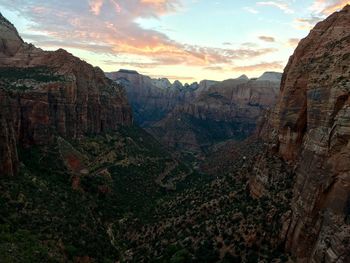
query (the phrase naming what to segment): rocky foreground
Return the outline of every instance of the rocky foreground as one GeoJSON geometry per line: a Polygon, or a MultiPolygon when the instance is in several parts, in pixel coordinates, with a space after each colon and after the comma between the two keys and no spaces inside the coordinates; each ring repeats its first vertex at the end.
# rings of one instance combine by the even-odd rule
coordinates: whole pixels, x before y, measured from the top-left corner
{"type": "MultiPolygon", "coordinates": [[[[299,262],[350,262],[350,116],[350,6],[346,6],[343,10],[332,15],[324,21],[317,24],[307,37],[300,42],[286,68],[282,79],[281,92],[276,107],[270,115],[267,123],[262,132],[262,136],[268,140],[272,149],[285,161],[295,167],[296,178],[291,205],[291,212],[287,219],[288,225],[285,237],[286,241],[286,249],[292,252],[297,258],[299,262]]],[[[257,178],[261,186],[271,183],[268,176],[269,170],[257,178]]]]}

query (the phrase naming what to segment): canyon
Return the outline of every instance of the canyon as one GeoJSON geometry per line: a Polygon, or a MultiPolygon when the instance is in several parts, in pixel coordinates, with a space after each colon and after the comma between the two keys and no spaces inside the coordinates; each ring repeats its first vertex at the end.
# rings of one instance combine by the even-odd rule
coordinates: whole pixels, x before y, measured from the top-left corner
{"type": "Polygon", "coordinates": [[[197,83],[183,85],[178,81],[171,83],[166,79],[154,79],[129,70],[105,73],[63,50],[45,51],[24,42],[13,25],[0,14],[0,261],[15,262],[19,258],[29,262],[305,262],[346,263],[350,260],[350,5],[316,25],[306,38],[302,39],[290,59],[283,73],[267,72],[255,80],[244,76],[219,82],[207,80],[197,83]]]}
{"type": "Polygon", "coordinates": [[[197,82],[183,85],[177,80],[172,85],[168,79],[153,79],[133,71],[121,70],[117,72],[107,73],[106,76],[124,86],[134,114],[136,122],[143,127],[162,143],[171,149],[178,151],[185,151],[200,154],[205,152],[217,143],[221,143],[230,139],[243,140],[252,134],[260,117],[264,111],[274,106],[277,99],[282,74],[275,72],[266,72],[260,78],[250,79],[244,75],[236,79],[230,79],[223,81],[202,80],[199,84],[197,82]]]}

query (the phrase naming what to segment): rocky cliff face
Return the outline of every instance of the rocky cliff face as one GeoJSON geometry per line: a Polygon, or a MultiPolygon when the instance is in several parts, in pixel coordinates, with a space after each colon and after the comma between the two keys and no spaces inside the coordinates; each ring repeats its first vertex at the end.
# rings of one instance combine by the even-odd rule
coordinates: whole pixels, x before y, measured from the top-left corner
{"type": "Polygon", "coordinates": [[[172,110],[177,106],[192,100],[196,95],[194,91],[200,86],[196,83],[189,85],[182,85],[180,81],[175,81],[172,85],[168,79],[151,79],[150,77],[140,74],[135,71],[125,70],[121,70],[117,72],[106,73],[106,76],[118,83],[122,84],[125,88],[126,92],[134,113],[135,122],[144,127],[147,127],[152,125],[163,118],[172,110]]]}
{"type": "Polygon", "coordinates": [[[63,50],[58,50],[54,52],[46,52],[22,41],[13,25],[1,16],[0,21],[0,73],[1,127],[1,137],[5,138],[0,143],[0,148],[2,152],[0,174],[14,174],[17,160],[15,149],[17,145],[26,146],[36,144],[46,144],[56,135],[72,138],[78,138],[88,133],[100,133],[104,131],[116,129],[118,125],[128,125],[132,123],[132,117],[131,110],[125,97],[122,87],[107,79],[99,68],[95,68],[63,50]]]}
{"type": "MultiPolygon", "coordinates": [[[[215,84],[203,91],[192,101],[179,106],[165,118],[153,126],[148,130],[157,137],[166,145],[180,149],[185,149],[199,152],[215,143],[229,139],[243,139],[252,134],[255,128],[257,121],[262,114],[264,110],[273,107],[278,95],[280,82],[268,80],[250,80],[245,76],[239,78],[227,80],[215,84]]],[[[281,76],[278,72],[274,74],[276,79],[281,76]]]]}
{"type": "Polygon", "coordinates": [[[285,237],[286,241],[286,247],[298,258],[298,262],[350,262],[350,136],[350,6],[346,6],[343,10],[332,15],[324,21],[316,25],[307,38],[302,40],[290,59],[283,76],[280,95],[276,108],[272,113],[265,135],[270,139],[272,148],[285,160],[296,166],[296,181],[293,192],[292,211],[285,237]]]}

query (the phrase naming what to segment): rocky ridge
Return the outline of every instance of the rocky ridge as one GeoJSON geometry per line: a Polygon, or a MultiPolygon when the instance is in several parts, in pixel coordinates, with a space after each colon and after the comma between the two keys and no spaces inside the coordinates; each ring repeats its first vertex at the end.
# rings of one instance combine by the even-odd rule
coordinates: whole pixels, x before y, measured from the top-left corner
{"type": "Polygon", "coordinates": [[[199,84],[195,82],[191,84],[182,84],[179,80],[172,83],[167,78],[154,79],[131,70],[121,70],[114,72],[106,73],[106,76],[124,86],[129,100],[133,110],[136,123],[144,127],[150,126],[162,119],[177,106],[193,100],[197,95],[196,91],[202,88],[205,89],[214,84],[216,82],[208,81],[204,81],[199,84]]]}
{"type": "Polygon", "coordinates": [[[255,129],[257,121],[264,111],[274,106],[276,100],[279,92],[279,73],[269,73],[269,78],[274,80],[265,80],[266,72],[260,79],[252,80],[248,79],[247,76],[242,76],[236,79],[230,79],[215,84],[203,91],[193,100],[177,107],[163,119],[148,129],[151,133],[163,143],[173,148],[191,150],[191,151],[200,152],[205,148],[217,142],[224,141],[228,139],[236,139],[240,140],[245,138],[252,134],[255,129]]]}
{"type": "Polygon", "coordinates": [[[1,136],[5,139],[0,141],[1,161],[0,174],[15,174],[17,159],[16,146],[23,146],[48,144],[55,134],[65,137],[76,139],[88,133],[95,134],[110,130],[114,130],[120,125],[130,125],[132,121],[132,113],[121,86],[106,78],[102,70],[93,67],[87,63],[61,49],[53,52],[45,51],[23,42],[14,26],[2,16],[0,16],[0,76],[1,126],[3,127],[1,136]]]}

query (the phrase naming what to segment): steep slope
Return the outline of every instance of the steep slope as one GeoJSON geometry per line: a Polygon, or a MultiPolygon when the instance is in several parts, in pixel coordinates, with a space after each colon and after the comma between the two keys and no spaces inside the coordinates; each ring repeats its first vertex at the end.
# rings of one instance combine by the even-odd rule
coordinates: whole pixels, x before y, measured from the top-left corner
{"type": "Polygon", "coordinates": [[[165,117],[173,108],[177,106],[193,99],[195,95],[194,91],[199,87],[197,83],[183,86],[179,81],[175,81],[172,85],[167,79],[151,79],[150,77],[140,74],[135,71],[125,70],[121,70],[117,72],[106,73],[106,76],[124,86],[133,111],[136,123],[144,127],[149,126],[165,117]]]}
{"type": "Polygon", "coordinates": [[[0,15],[0,199],[0,262],[117,262],[124,252],[120,243],[122,241],[115,229],[119,222],[134,220],[145,222],[151,220],[153,208],[158,199],[177,189],[177,184],[192,174],[192,170],[167,151],[148,133],[133,125],[131,109],[121,86],[106,78],[103,72],[63,50],[52,52],[46,52],[22,41],[13,25],[0,15]]]}
{"type": "Polygon", "coordinates": [[[132,113],[122,88],[105,77],[103,72],[99,68],[95,68],[61,49],[54,52],[44,51],[22,41],[13,25],[0,15],[0,70],[0,79],[1,121],[3,128],[2,135],[5,139],[0,142],[0,148],[3,153],[0,158],[2,163],[6,163],[0,167],[0,174],[13,174],[16,161],[15,144],[23,146],[46,144],[50,142],[55,135],[77,139],[88,133],[96,134],[110,130],[115,130],[120,125],[130,125],[132,121],[132,113]]]}
{"type": "Polygon", "coordinates": [[[148,129],[153,135],[166,145],[181,150],[190,150],[199,153],[215,143],[229,139],[236,139],[241,140],[251,135],[255,128],[257,121],[265,109],[272,107],[276,101],[279,90],[279,73],[269,73],[275,76],[274,81],[262,79],[250,80],[245,76],[235,79],[226,80],[222,82],[215,84],[206,90],[202,92],[192,101],[183,105],[179,106],[165,118],[148,129]]]}
{"type": "MultiPolygon", "coordinates": [[[[296,183],[294,187],[291,214],[286,239],[286,247],[297,257],[299,262],[350,262],[350,211],[349,207],[350,199],[350,78],[350,6],[346,6],[343,10],[332,15],[322,22],[318,23],[306,38],[301,41],[290,60],[285,70],[282,81],[281,92],[277,105],[262,133],[264,138],[269,138],[271,147],[275,151],[285,160],[296,166],[296,183]]],[[[262,184],[268,180],[257,180],[262,184]]]]}

